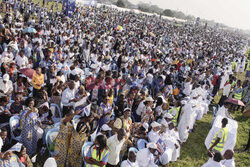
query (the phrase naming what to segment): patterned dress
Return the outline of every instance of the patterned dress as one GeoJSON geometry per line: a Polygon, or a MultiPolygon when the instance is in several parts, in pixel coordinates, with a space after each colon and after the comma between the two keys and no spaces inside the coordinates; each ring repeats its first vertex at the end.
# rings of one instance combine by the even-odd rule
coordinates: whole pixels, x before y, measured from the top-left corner
{"type": "Polygon", "coordinates": [[[59,133],[56,138],[55,141],[55,146],[54,150],[56,158],[57,165],[58,167],[62,167],[67,166],[66,163],[67,158],[68,154],[67,153],[69,146],[70,139],[72,134],[73,126],[70,122],[67,122],[66,125],[63,123],[63,121],[65,118],[61,120],[59,133]]]}
{"type": "Polygon", "coordinates": [[[72,136],[70,142],[68,153],[68,163],[69,163],[71,167],[79,167],[83,163],[83,159],[81,153],[81,149],[84,143],[86,142],[87,138],[86,134],[84,133],[78,133],[77,131],[73,131],[72,134],[72,136]]]}
{"type": "Polygon", "coordinates": [[[21,143],[25,146],[27,150],[27,154],[30,156],[31,156],[36,153],[38,137],[37,132],[38,124],[40,120],[39,121],[39,116],[36,108],[35,107],[35,111],[30,113],[28,113],[28,110],[24,111],[21,115],[22,130],[21,133],[21,143]]]}

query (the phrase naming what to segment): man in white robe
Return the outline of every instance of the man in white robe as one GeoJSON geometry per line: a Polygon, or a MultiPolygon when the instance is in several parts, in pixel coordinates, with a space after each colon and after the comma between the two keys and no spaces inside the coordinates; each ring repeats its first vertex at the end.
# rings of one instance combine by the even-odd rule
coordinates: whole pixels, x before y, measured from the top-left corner
{"type": "Polygon", "coordinates": [[[191,107],[196,107],[194,106],[188,102],[183,108],[183,112],[184,111],[181,117],[178,127],[178,129],[180,137],[180,141],[182,142],[186,142],[187,138],[188,138],[189,132],[190,131],[193,129],[193,126],[195,122],[196,116],[197,118],[197,114],[196,111],[191,107]]]}

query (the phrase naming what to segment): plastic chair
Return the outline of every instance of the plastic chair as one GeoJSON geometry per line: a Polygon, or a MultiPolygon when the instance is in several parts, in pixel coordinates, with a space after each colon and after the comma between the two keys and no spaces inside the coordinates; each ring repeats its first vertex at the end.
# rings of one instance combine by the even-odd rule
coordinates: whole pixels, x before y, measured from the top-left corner
{"type": "Polygon", "coordinates": [[[140,150],[146,148],[146,144],[149,142],[144,139],[139,139],[137,142],[137,146],[138,150],[140,150]]]}
{"type": "Polygon", "coordinates": [[[49,151],[50,155],[53,155],[53,151],[50,151],[50,144],[53,142],[51,138],[54,133],[56,136],[57,136],[59,132],[59,129],[57,128],[53,128],[51,129],[47,132],[46,136],[45,140],[46,138],[46,144],[47,148],[49,151]]]}
{"type": "Polygon", "coordinates": [[[13,132],[16,127],[17,129],[20,125],[20,117],[16,115],[14,116],[12,116],[9,121],[10,128],[11,134],[11,142],[13,139],[19,142],[21,139],[21,135],[17,136],[15,136],[13,132]]]}
{"type": "Polygon", "coordinates": [[[134,147],[130,147],[128,151],[128,152],[133,151],[137,153],[138,151],[139,150],[134,147]]]}
{"type": "Polygon", "coordinates": [[[53,103],[50,104],[50,109],[52,113],[53,117],[52,115],[52,119],[55,123],[60,122],[61,118],[62,118],[62,114],[60,108],[57,104],[53,103]],[[56,111],[58,111],[59,115],[59,117],[56,117],[56,111]]]}
{"type": "MultiPolygon", "coordinates": [[[[84,164],[86,164],[85,160],[85,156],[86,156],[88,151],[91,146],[92,144],[93,146],[93,142],[85,142],[83,146],[82,147],[81,152],[84,163],[84,164]]],[[[85,166],[87,165],[84,165],[84,167],[85,166]]]]}
{"type": "Polygon", "coordinates": [[[43,167],[57,167],[57,165],[56,160],[52,157],[51,157],[47,159],[44,164],[43,167]]]}

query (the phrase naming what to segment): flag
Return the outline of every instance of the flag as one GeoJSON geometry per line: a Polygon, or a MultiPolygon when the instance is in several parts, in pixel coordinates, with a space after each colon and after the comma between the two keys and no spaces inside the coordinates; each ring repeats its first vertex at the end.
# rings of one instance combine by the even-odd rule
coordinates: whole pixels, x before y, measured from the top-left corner
{"type": "Polygon", "coordinates": [[[161,139],[159,139],[156,144],[157,144],[157,150],[162,153],[166,151],[166,146],[165,142],[161,139]]]}
{"type": "Polygon", "coordinates": [[[68,15],[66,16],[71,17],[75,10],[75,5],[76,7],[75,2],[75,0],[64,0],[63,3],[63,7],[65,15],[68,15]]]}
{"type": "Polygon", "coordinates": [[[86,107],[84,107],[81,115],[83,116],[86,115],[88,117],[90,115],[91,109],[91,104],[87,105],[86,107]]]}
{"type": "Polygon", "coordinates": [[[16,143],[15,145],[11,147],[8,151],[13,151],[20,152],[22,147],[22,144],[20,143],[16,143]]]}

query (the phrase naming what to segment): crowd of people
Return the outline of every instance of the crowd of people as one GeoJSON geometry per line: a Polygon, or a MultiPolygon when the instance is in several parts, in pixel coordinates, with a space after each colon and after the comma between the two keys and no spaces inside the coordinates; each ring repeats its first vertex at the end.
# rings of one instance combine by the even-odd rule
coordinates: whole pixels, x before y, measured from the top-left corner
{"type": "MultiPolygon", "coordinates": [[[[194,131],[195,120],[200,120],[209,110],[209,106],[215,103],[214,98],[220,89],[224,89],[219,104],[220,108],[218,113],[228,119],[232,118],[228,109],[235,110],[240,108],[225,102],[232,94],[234,98],[244,101],[245,106],[242,111],[249,105],[249,85],[250,67],[247,52],[247,39],[239,33],[223,30],[166,20],[156,15],[136,14],[132,11],[123,11],[103,6],[97,8],[77,6],[71,18],[67,16],[61,11],[53,12],[58,6],[58,2],[49,9],[38,3],[16,0],[4,6],[7,13],[1,18],[0,35],[0,62],[1,68],[0,91],[0,118],[1,130],[0,143],[1,155],[0,160],[1,166],[33,166],[30,158],[39,153],[43,155],[46,149],[50,152],[50,160],[55,161],[58,167],[80,167],[83,163],[87,166],[128,167],[150,167],[164,165],[177,161],[180,156],[181,145],[186,142],[190,133],[194,131]],[[241,83],[235,76],[246,71],[245,82],[241,83]],[[11,149],[16,143],[21,145],[18,151],[11,149]]],[[[215,137],[208,151],[212,157],[211,163],[223,166],[220,145],[226,134],[223,128],[215,137]]],[[[233,157],[233,150],[225,150],[224,161],[233,157]]]]}

